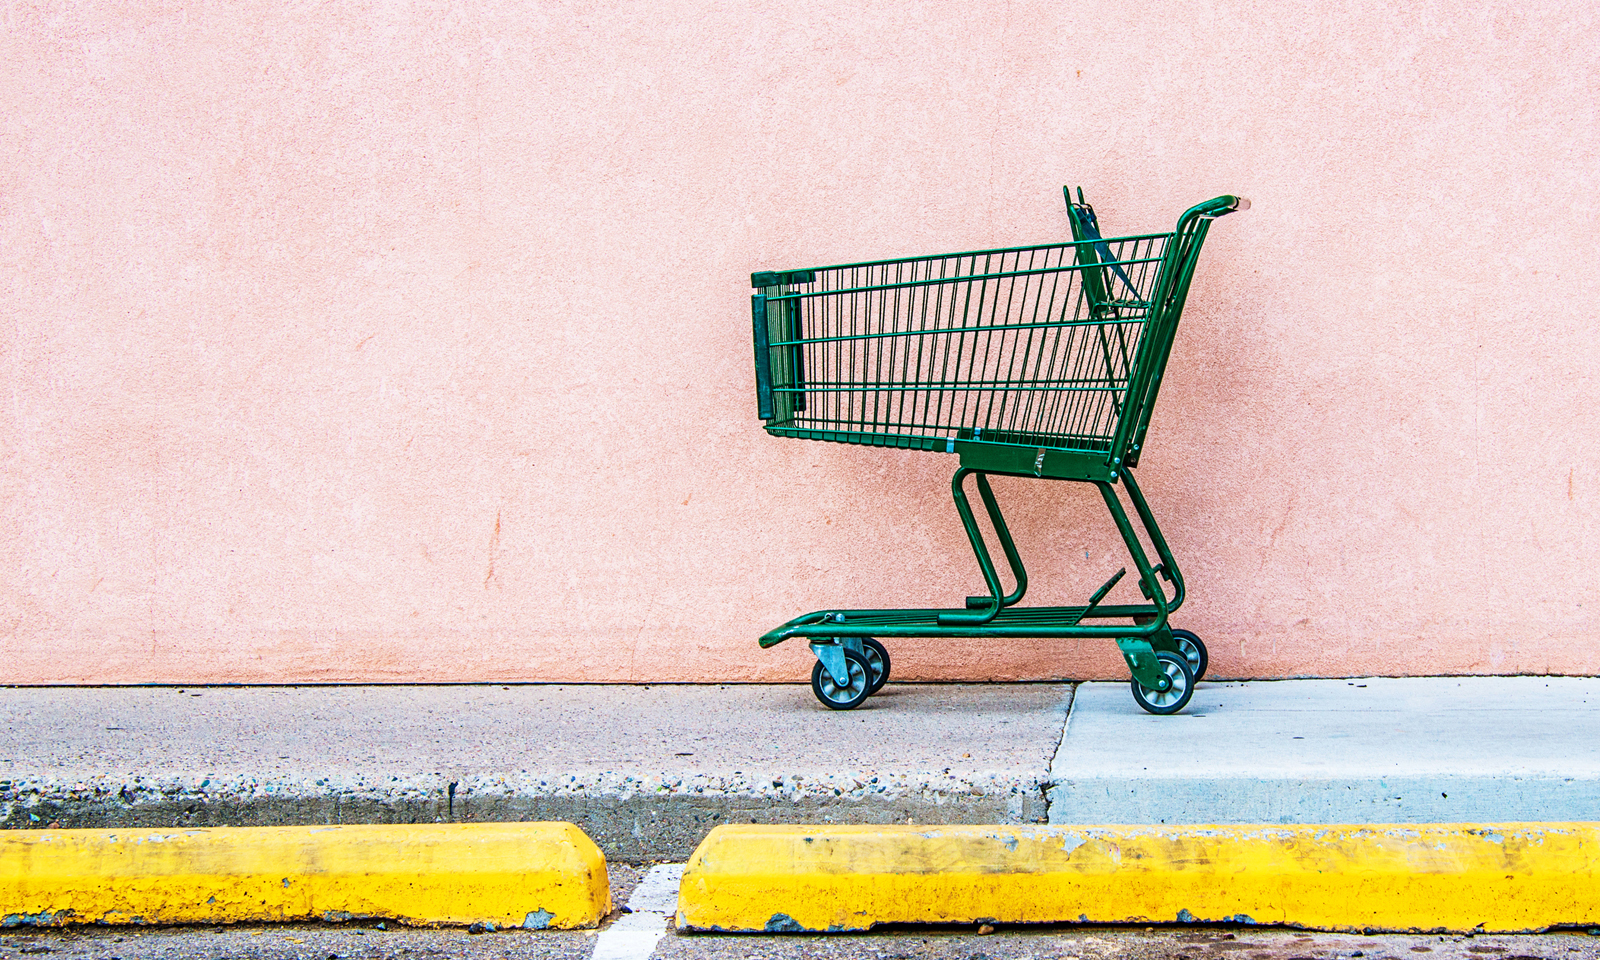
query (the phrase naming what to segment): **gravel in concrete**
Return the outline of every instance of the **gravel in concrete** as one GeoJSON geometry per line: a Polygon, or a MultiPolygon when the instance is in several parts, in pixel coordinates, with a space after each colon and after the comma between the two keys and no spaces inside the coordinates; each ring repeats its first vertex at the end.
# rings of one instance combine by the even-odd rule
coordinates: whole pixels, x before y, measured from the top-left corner
{"type": "Polygon", "coordinates": [[[382,686],[247,688],[13,688],[0,691],[0,827],[202,826],[558,819],[576,822],[616,861],[684,860],[711,827],[724,822],[1043,823],[1048,772],[1071,698],[1071,685],[890,685],[860,709],[846,713],[824,710],[804,686],[382,686]]]}
{"type": "Polygon", "coordinates": [[[1051,823],[1328,823],[1554,821],[1600,821],[1600,678],[1478,677],[1202,683],[1183,714],[1167,718],[1149,717],[1133,704],[1126,684],[1092,683],[1080,685],[1061,747],[1052,766],[1049,817],[1051,823]]]}

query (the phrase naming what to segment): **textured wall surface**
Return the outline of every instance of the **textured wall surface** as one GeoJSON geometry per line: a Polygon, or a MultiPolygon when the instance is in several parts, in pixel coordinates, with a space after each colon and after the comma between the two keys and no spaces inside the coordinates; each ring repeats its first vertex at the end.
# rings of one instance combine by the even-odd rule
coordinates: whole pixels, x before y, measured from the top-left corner
{"type": "MultiPolygon", "coordinates": [[[[755,420],[747,282],[749,271],[1065,238],[1061,184],[1083,184],[1111,233],[1165,229],[1193,201],[1238,192],[1256,205],[1211,231],[1140,471],[1193,591],[1178,621],[1210,640],[1214,676],[1600,671],[1591,617],[1600,479],[1596,314],[1600,291],[1600,12],[1588,3],[1080,3],[622,3],[8,3],[0,51],[0,682],[799,679],[808,667],[803,646],[756,650],[759,632],[817,606],[946,604],[982,585],[947,494],[955,458],[770,439],[755,420]]],[[[1075,602],[1127,561],[1092,489],[998,479],[1041,601],[1075,602]]],[[[895,647],[897,676],[933,679],[1126,676],[1109,643],[903,643],[895,647]]]]}

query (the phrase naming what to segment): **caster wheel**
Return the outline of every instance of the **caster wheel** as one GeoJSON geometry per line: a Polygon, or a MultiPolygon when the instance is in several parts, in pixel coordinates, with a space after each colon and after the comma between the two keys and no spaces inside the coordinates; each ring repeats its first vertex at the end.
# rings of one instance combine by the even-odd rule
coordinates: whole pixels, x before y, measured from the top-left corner
{"type": "Polygon", "coordinates": [[[1156,715],[1168,715],[1176,713],[1186,706],[1194,692],[1193,673],[1186,659],[1166,651],[1159,651],[1155,655],[1161,669],[1171,681],[1171,687],[1164,692],[1144,687],[1136,678],[1130,682],[1134,699],[1143,710],[1156,715]]]}
{"type": "Polygon", "coordinates": [[[1198,636],[1191,631],[1180,629],[1172,629],[1173,637],[1190,666],[1195,684],[1200,682],[1205,675],[1208,667],[1209,659],[1207,648],[1198,636]]]}
{"type": "Polygon", "coordinates": [[[889,654],[885,646],[875,638],[867,638],[863,640],[863,653],[871,670],[871,678],[869,686],[869,694],[875,694],[886,682],[890,674],[891,662],[889,654]]]}
{"type": "Polygon", "coordinates": [[[833,710],[848,710],[854,708],[867,699],[871,692],[871,668],[866,656],[845,648],[842,652],[846,660],[849,682],[842,685],[836,682],[830,671],[819,660],[815,663],[812,673],[811,683],[814,694],[821,703],[833,710]]]}

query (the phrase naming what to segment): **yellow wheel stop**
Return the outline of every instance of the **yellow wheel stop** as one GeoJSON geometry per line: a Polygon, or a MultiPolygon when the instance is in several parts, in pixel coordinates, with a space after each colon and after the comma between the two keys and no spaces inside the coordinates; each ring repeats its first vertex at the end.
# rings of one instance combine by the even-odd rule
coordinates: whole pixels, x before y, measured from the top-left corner
{"type": "Polygon", "coordinates": [[[678,926],[698,930],[791,932],[864,930],[885,923],[1222,922],[1287,925],[1328,930],[1528,931],[1600,921],[1600,824],[1512,823],[1342,826],[724,826],[714,829],[687,864],[680,890],[678,926]]]}
{"type": "Polygon", "coordinates": [[[568,823],[461,824],[174,829],[0,831],[0,925],[91,923],[215,923],[385,918],[420,925],[486,924],[494,927],[567,928],[594,926],[611,908],[604,855],[582,831],[568,823]]]}

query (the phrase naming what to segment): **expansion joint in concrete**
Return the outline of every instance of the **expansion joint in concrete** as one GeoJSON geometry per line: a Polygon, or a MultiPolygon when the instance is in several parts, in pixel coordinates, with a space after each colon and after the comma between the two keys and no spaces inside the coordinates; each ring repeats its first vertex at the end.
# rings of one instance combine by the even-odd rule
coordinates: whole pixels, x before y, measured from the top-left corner
{"type": "Polygon", "coordinates": [[[1076,706],[1077,699],[1076,694],[1079,684],[1071,684],[1068,689],[1068,701],[1062,717],[1055,744],[1050,753],[1046,773],[1039,786],[1042,798],[1043,815],[1037,822],[1051,823],[1053,798],[1057,784],[1056,774],[1058,762],[1076,706]]]}

